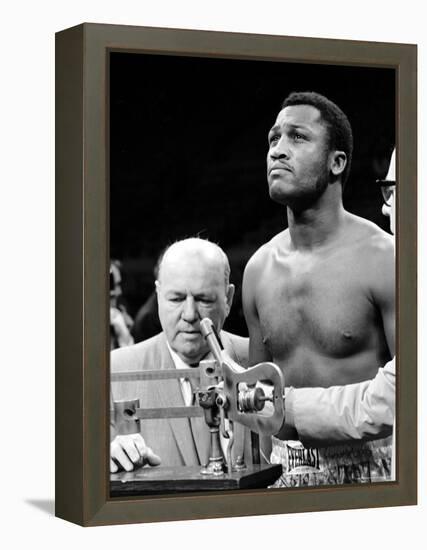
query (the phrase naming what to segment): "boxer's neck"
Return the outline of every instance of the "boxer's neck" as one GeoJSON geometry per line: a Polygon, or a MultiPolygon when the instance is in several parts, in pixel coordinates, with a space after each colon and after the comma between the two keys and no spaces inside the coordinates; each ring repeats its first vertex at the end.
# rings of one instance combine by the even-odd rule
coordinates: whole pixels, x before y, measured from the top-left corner
{"type": "Polygon", "coordinates": [[[292,246],[296,249],[303,250],[303,249],[310,250],[317,247],[328,244],[336,240],[339,235],[344,222],[346,212],[343,207],[341,189],[337,189],[337,185],[331,185],[316,203],[305,209],[297,209],[287,208],[289,229],[292,246]]]}

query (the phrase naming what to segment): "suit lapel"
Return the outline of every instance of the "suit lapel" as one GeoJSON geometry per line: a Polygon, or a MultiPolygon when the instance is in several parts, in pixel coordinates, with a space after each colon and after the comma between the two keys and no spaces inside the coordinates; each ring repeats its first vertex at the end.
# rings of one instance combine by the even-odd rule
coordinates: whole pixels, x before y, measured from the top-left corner
{"type": "Polygon", "coordinates": [[[201,465],[207,465],[209,461],[210,439],[210,432],[208,427],[205,421],[204,417],[195,417],[190,419],[190,421],[194,442],[197,450],[199,461],[201,465]]]}
{"type": "MultiPolygon", "coordinates": [[[[177,445],[183,457],[185,465],[198,465],[198,460],[197,455],[193,440],[189,419],[187,418],[170,418],[168,421],[177,445]]],[[[178,379],[162,380],[158,382],[158,406],[163,407],[167,407],[184,406],[180,382],[178,379]]],[[[163,334],[160,350],[161,355],[160,362],[161,369],[174,369],[175,367],[171,356],[167,347],[166,340],[163,334]]]]}

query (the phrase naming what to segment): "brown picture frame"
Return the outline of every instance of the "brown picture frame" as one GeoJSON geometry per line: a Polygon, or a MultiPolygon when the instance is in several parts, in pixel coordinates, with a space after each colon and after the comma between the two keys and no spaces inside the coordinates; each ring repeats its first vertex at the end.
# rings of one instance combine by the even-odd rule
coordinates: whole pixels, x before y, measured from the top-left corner
{"type": "Polygon", "coordinates": [[[415,45],[227,33],[94,24],[83,24],[56,34],[56,516],[84,526],[124,523],[147,522],[392,506],[417,504],[417,329],[417,49],[415,45]],[[397,366],[398,378],[397,401],[397,482],[383,484],[277,490],[263,490],[205,494],[168,495],[152,497],[109,498],[108,457],[109,386],[108,265],[108,122],[107,109],[108,53],[112,50],[166,54],[384,67],[396,68],[397,160],[398,180],[405,183],[399,187],[397,245],[397,366]]]}

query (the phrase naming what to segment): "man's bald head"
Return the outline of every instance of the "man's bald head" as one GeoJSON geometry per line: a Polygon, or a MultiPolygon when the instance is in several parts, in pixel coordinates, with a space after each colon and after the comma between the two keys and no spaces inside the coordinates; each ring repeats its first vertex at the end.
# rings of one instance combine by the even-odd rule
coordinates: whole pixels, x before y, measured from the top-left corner
{"type": "Polygon", "coordinates": [[[210,241],[196,237],[185,239],[174,243],[165,249],[159,261],[158,276],[158,280],[161,281],[161,275],[163,264],[173,263],[178,264],[186,261],[190,258],[198,259],[200,262],[207,263],[217,264],[218,268],[223,270],[225,286],[228,287],[231,270],[227,256],[221,248],[216,244],[210,241]]]}
{"type": "Polygon", "coordinates": [[[163,330],[172,349],[188,364],[197,363],[208,351],[208,347],[200,331],[200,320],[205,317],[210,318],[219,333],[230,310],[234,293],[234,286],[229,283],[230,269],[227,257],[220,247],[209,241],[197,238],[189,238],[172,244],[164,253],[160,261],[158,278],[156,285],[159,307],[159,317],[163,330]]]}

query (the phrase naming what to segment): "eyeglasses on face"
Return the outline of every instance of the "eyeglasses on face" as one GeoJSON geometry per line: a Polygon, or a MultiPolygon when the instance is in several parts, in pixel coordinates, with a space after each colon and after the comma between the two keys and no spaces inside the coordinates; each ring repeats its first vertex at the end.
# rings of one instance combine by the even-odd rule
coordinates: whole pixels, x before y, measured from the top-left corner
{"type": "Polygon", "coordinates": [[[396,183],[395,181],[387,180],[377,180],[377,183],[380,185],[383,198],[384,202],[387,206],[391,206],[391,200],[393,196],[394,192],[396,188],[396,183]]]}

